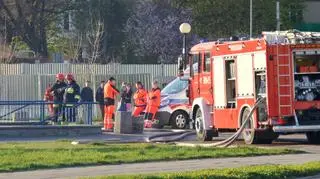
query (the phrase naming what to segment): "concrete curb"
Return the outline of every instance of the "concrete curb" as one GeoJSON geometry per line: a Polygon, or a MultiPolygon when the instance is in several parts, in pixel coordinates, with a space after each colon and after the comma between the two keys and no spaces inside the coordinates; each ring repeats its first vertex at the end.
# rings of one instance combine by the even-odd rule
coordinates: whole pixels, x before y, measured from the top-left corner
{"type": "Polygon", "coordinates": [[[27,126],[15,126],[9,125],[11,126],[0,126],[0,139],[3,138],[7,139],[8,138],[20,138],[41,137],[74,137],[78,136],[97,135],[102,134],[101,127],[99,126],[82,125],[74,126],[47,126],[43,125],[27,126]]]}

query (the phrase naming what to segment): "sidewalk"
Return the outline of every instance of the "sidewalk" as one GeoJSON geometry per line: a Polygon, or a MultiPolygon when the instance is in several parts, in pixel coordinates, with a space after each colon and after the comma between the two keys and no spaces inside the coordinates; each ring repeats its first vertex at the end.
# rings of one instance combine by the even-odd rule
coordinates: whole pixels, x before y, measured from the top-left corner
{"type": "Polygon", "coordinates": [[[42,179],[65,178],[74,178],[86,176],[94,176],[115,175],[151,173],[170,172],[193,171],[191,170],[209,169],[232,168],[254,165],[281,164],[302,164],[307,162],[316,161],[320,161],[320,154],[295,154],[293,155],[267,156],[254,157],[236,158],[208,159],[190,160],[181,161],[161,162],[142,163],[134,164],[109,165],[90,167],[82,167],[68,168],[45,170],[29,171],[25,172],[5,173],[0,174],[0,179],[14,178],[17,179],[35,179],[33,178],[42,179]]]}
{"type": "Polygon", "coordinates": [[[320,174],[318,175],[312,176],[300,178],[296,178],[299,179],[319,179],[320,178],[320,174]]]}

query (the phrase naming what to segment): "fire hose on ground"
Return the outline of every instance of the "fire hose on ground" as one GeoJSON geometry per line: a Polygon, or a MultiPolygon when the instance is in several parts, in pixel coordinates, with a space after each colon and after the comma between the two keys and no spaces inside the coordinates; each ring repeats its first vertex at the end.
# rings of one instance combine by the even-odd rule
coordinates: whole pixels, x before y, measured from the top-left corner
{"type": "MultiPolygon", "coordinates": [[[[208,144],[198,144],[195,146],[214,147],[227,147],[234,143],[241,134],[242,133],[253,114],[255,110],[259,107],[259,105],[265,102],[266,98],[264,97],[258,99],[252,108],[246,119],[243,122],[241,126],[238,131],[228,138],[222,141],[217,142],[208,144]]],[[[146,139],[146,142],[154,143],[155,142],[161,142],[165,143],[170,142],[175,142],[183,139],[188,136],[196,134],[196,132],[192,131],[193,132],[187,131],[181,131],[177,132],[172,132],[163,134],[159,134],[151,136],[146,139]],[[172,138],[164,139],[160,139],[158,138],[170,137],[172,136],[172,138]]]]}

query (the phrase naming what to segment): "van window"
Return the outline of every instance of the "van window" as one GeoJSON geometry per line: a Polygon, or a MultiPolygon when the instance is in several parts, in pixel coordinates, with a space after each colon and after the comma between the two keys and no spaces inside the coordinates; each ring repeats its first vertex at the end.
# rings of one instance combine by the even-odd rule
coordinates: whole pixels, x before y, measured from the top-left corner
{"type": "Polygon", "coordinates": [[[180,78],[176,78],[176,79],[169,83],[162,91],[163,94],[173,94],[178,93],[182,91],[188,87],[188,80],[181,80],[180,78]]]}

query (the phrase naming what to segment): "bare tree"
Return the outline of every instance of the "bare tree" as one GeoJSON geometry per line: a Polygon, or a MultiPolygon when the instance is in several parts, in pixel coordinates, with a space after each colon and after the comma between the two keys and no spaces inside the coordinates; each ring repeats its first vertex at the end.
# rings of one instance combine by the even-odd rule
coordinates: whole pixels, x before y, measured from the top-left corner
{"type": "Polygon", "coordinates": [[[66,55],[70,57],[74,62],[80,62],[79,53],[81,50],[81,49],[83,42],[83,35],[81,34],[77,34],[73,36],[68,38],[67,36],[67,51],[65,51],[66,55]]]}
{"type": "Polygon", "coordinates": [[[177,57],[181,52],[182,42],[181,35],[179,31],[179,24],[183,22],[190,22],[191,17],[189,15],[188,10],[179,9],[172,6],[169,1],[161,1],[157,2],[146,0],[139,0],[136,4],[135,10],[132,14],[127,23],[126,27],[126,31],[129,37],[129,43],[136,47],[136,53],[145,56],[157,56],[159,61],[167,63],[171,63],[175,61],[177,57]]]}
{"type": "Polygon", "coordinates": [[[90,56],[87,61],[87,63],[92,64],[94,64],[102,55],[101,43],[103,39],[104,29],[104,25],[100,20],[94,25],[92,25],[91,33],[88,33],[87,35],[87,39],[89,44],[90,52],[91,52],[90,56]]]}
{"type": "Polygon", "coordinates": [[[8,60],[10,56],[9,47],[7,47],[7,46],[4,42],[0,42],[0,57],[1,63],[8,63],[8,60]]]}
{"type": "Polygon", "coordinates": [[[1,40],[0,41],[0,62],[3,63],[12,63],[14,61],[14,57],[16,53],[18,50],[17,51],[17,46],[13,45],[14,46],[10,46],[5,42],[7,41],[1,40]]]}
{"type": "Polygon", "coordinates": [[[30,48],[32,50],[41,56],[46,57],[48,56],[47,41],[46,37],[47,35],[46,28],[49,23],[57,16],[55,15],[62,13],[71,4],[71,0],[0,0],[0,14],[3,14],[5,16],[0,16],[0,21],[5,20],[2,18],[6,17],[8,22],[7,25],[11,27],[11,29],[15,31],[17,35],[21,37],[22,39],[30,48]]]}

